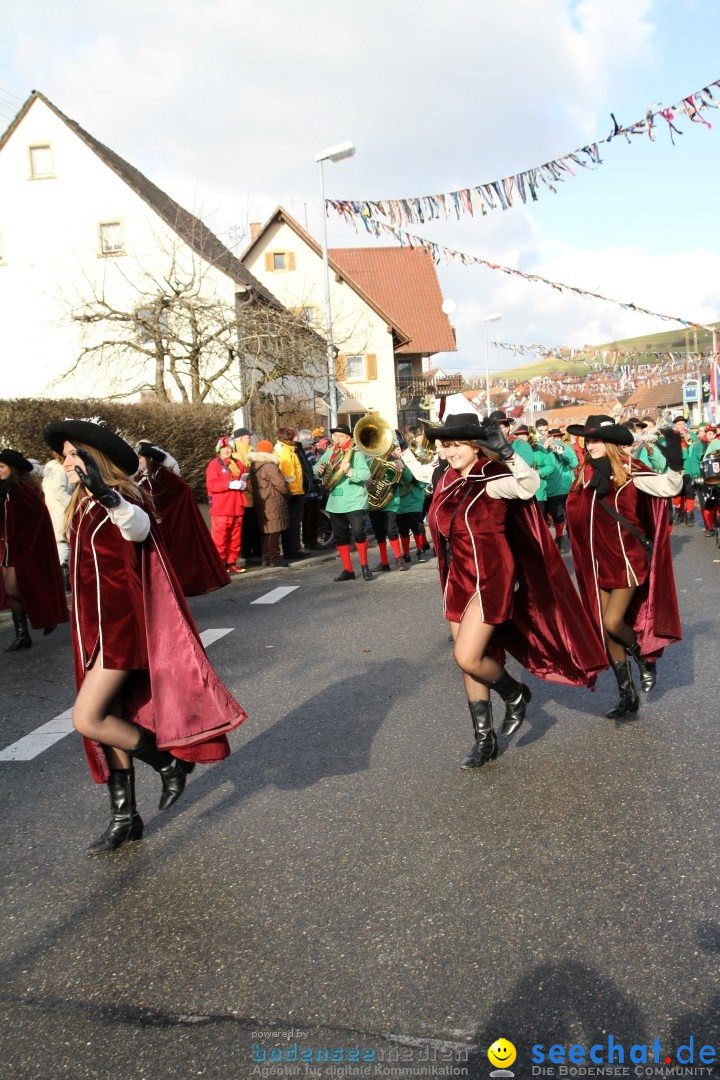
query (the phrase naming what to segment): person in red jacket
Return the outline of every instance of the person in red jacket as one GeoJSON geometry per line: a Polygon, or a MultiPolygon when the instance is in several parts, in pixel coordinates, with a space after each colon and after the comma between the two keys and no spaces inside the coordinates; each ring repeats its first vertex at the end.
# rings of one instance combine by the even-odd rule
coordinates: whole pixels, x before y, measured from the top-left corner
{"type": "Polygon", "coordinates": [[[68,478],[78,482],[66,512],[65,527],[71,546],[70,561],[73,599],[72,634],[77,693],[71,721],[83,738],[92,779],[108,786],[112,811],[109,827],[88,849],[88,855],[102,855],[142,838],[144,824],[136,809],[133,758],[141,759],[159,773],[162,786],[159,810],[168,809],[180,796],[196,762],[219,762],[231,753],[226,735],[246,719],[246,714],[211,668],[149,507],[132,477],[140,464],[133,448],[101,421],[68,419],[48,424],[42,435],[54,451],[61,453],[68,478]]]}
{"type": "Polygon", "coordinates": [[[233,457],[233,441],[227,437],[221,437],[216,447],[217,456],[211,460],[206,469],[206,480],[212,529],[212,537],[221,559],[230,574],[238,574],[242,572],[236,565],[241,546],[242,522],[246,499],[244,493],[247,483],[247,470],[242,462],[233,457]]]}
{"type": "Polygon", "coordinates": [[[44,628],[46,635],[59,623],[69,620],[63,580],[58,558],[53,527],[47,508],[34,480],[32,463],[16,450],[4,449],[0,453],[0,609],[7,608],[11,610],[16,636],[5,652],[12,652],[31,647],[32,641],[28,628],[28,618],[33,628],[44,628]]]}

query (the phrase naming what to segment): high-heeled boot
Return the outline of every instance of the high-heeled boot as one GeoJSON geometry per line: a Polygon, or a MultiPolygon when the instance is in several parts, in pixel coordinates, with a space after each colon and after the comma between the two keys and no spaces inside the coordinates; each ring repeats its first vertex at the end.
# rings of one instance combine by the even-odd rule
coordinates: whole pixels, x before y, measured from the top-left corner
{"type": "Polygon", "coordinates": [[[4,650],[6,653],[18,651],[24,648],[30,648],[32,644],[32,640],[29,633],[26,612],[17,613],[13,612],[12,617],[16,635],[14,641],[4,650]]]}
{"type": "Polygon", "coordinates": [[[508,736],[515,732],[524,721],[527,705],[533,696],[529,688],[516,680],[504,670],[502,676],[496,682],[487,684],[490,689],[496,691],[505,703],[506,707],[503,725],[501,731],[501,735],[508,736]]]}
{"type": "Polygon", "coordinates": [[[140,841],[143,833],[143,822],[136,810],[134,782],[134,769],[111,771],[107,784],[110,796],[112,813],[110,824],[106,830],[88,849],[88,855],[99,855],[109,853],[128,843],[140,841]]]}
{"type": "Polygon", "coordinates": [[[187,776],[195,769],[195,762],[186,762],[174,757],[169,751],[158,749],[152,734],[145,729],[141,729],[140,739],[135,749],[130,751],[131,755],[138,758],[151,766],[161,776],[162,792],[158,807],[161,811],[170,807],[182,794],[185,788],[187,776]]]}
{"type": "Polygon", "coordinates": [[[468,702],[476,741],[470,752],[460,764],[460,768],[465,770],[479,768],[487,762],[496,758],[498,753],[497,737],[493,728],[493,720],[491,702],[482,700],[468,702]]]}
{"type": "Polygon", "coordinates": [[[645,660],[640,654],[639,646],[636,642],[633,646],[625,646],[627,652],[636,662],[639,670],[640,682],[640,688],[642,692],[646,693],[653,689],[656,683],[657,675],[656,662],[645,660]]]}
{"type": "Polygon", "coordinates": [[[627,660],[613,664],[613,666],[620,693],[618,704],[606,714],[607,718],[616,719],[637,711],[639,707],[639,697],[633,682],[630,661],[627,660]]]}

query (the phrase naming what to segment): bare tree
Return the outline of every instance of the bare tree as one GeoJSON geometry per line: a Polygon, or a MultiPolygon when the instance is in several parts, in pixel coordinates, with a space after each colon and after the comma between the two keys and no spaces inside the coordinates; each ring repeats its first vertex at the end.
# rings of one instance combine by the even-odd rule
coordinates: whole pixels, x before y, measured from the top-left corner
{"type": "Polygon", "coordinates": [[[80,290],[65,305],[70,322],[83,328],[83,342],[75,362],[62,378],[92,366],[102,369],[107,396],[124,397],[142,391],[153,391],[161,401],[178,396],[183,402],[200,403],[211,400],[238,408],[248,402],[261,388],[284,376],[323,378],[323,342],[302,317],[239,286],[219,292],[217,283],[228,284],[210,264],[178,242],[169,248],[158,243],[159,253],[152,261],[164,265],[160,273],[144,268],[136,260],[127,268],[115,259],[99,283],[85,276],[80,290]]]}

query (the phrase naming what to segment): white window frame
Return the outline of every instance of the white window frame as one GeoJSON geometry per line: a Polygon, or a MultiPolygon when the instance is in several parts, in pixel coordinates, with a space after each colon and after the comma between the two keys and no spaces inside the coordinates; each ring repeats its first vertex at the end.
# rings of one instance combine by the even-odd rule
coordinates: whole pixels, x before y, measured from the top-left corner
{"type": "Polygon", "coordinates": [[[304,305],[300,310],[300,315],[303,322],[309,327],[314,328],[318,326],[318,309],[316,305],[304,305]]]}
{"type": "Polygon", "coordinates": [[[123,221],[119,219],[107,221],[101,221],[98,226],[99,246],[99,256],[105,258],[111,258],[120,256],[125,254],[124,232],[123,221]],[[103,229],[117,228],[119,232],[120,246],[115,249],[105,249],[104,236],[103,229]]]}
{"type": "Polygon", "coordinates": [[[28,145],[28,154],[29,180],[41,180],[55,178],[53,148],[51,143],[37,143],[28,145]],[[50,168],[49,172],[35,173],[33,153],[39,150],[43,150],[48,151],[50,168]]]}
{"type": "Polygon", "coordinates": [[[276,273],[281,272],[287,272],[287,252],[283,251],[273,251],[272,253],[273,265],[272,272],[276,273]],[[275,265],[275,260],[280,257],[283,259],[283,265],[279,267],[275,265]]]}
{"type": "Polygon", "coordinates": [[[345,359],[345,377],[343,381],[364,381],[366,377],[365,370],[365,354],[346,354],[345,359]],[[359,361],[360,374],[351,374],[350,363],[351,361],[359,361]]]}

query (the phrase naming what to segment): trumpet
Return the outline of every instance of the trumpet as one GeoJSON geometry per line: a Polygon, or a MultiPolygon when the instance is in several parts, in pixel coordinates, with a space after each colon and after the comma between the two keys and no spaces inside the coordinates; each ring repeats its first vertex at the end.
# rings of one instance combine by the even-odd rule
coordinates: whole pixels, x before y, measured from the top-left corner
{"type": "Polygon", "coordinates": [[[376,511],[383,510],[388,504],[394,494],[393,490],[402,475],[402,466],[391,457],[394,448],[394,433],[389,423],[377,415],[372,413],[358,419],[353,430],[353,438],[359,449],[374,460],[369,465],[371,477],[367,484],[368,502],[370,509],[376,511]]]}

